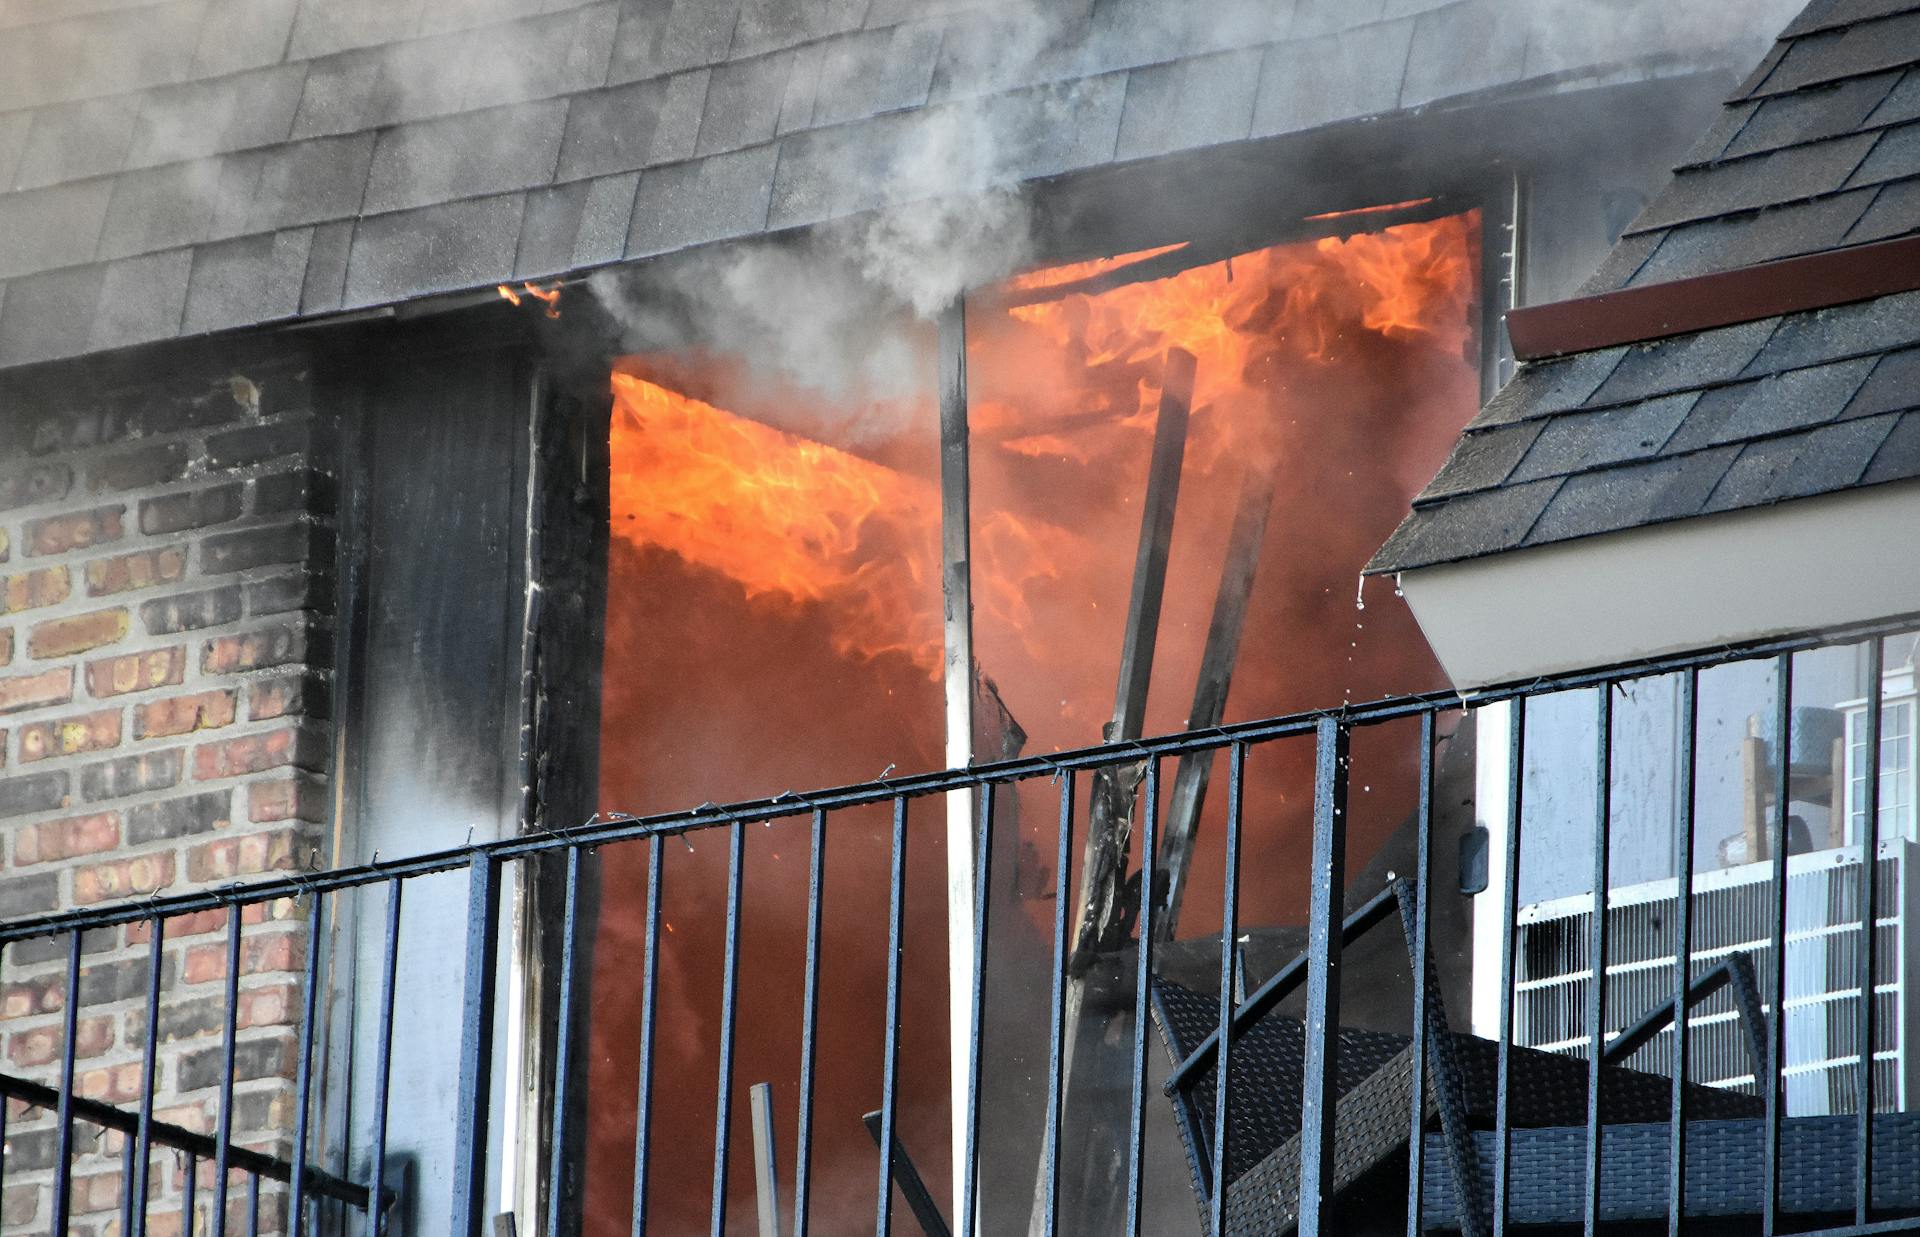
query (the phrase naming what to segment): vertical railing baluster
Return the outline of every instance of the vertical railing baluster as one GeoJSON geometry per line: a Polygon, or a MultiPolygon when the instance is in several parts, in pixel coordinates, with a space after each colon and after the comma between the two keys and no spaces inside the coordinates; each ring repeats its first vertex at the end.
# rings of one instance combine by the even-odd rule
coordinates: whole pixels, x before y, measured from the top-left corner
{"type": "Polygon", "coordinates": [[[794,1237],[807,1237],[809,1229],[809,1198],[810,1194],[819,991],[820,951],[826,834],[826,810],[816,808],[813,813],[809,870],[806,959],[803,983],[803,1014],[795,1168],[794,1237]]]}
{"type": "Polygon", "coordinates": [[[1696,823],[1698,696],[1699,670],[1690,668],[1680,679],[1680,732],[1676,762],[1679,775],[1679,806],[1682,817],[1675,848],[1677,898],[1674,916],[1673,1020],[1672,1027],[1674,1062],[1672,1078],[1668,1187],[1668,1237],[1682,1237],[1686,1202],[1686,1120],[1689,1038],[1688,992],[1691,984],[1691,911],[1696,823]]]}
{"type": "Polygon", "coordinates": [[[150,921],[150,944],[147,972],[148,986],[141,1049],[141,1091],[131,1173],[127,1178],[132,1206],[127,1218],[126,1231],[133,1237],[145,1237],[147,1222],[153,1112],[157,1073],[158,1024],[161,989],[164,981],[163,954],[165,919],[157,916],[150,921]]]}
{"type": "Polygon", "coordinates": [[[890,878],[886,1001],[879,1181],[876,1215],[876,1237],[887,1237],[890,1230],[892,1203],[891,1159],[895,1144],[902,961],[904,946],[904,912],[908,806],[904,796],[893,800],[893,821],[890,878]]]}
{"type": "Polygon", "coordinates": [[[82,933],[76,928],[69,933],[63,1008],[59,1099],[57,1108],[56,1157],[50,1232],[63,1235],[68,1232],[71,1207],[73,1136],[72,1104],[74,1091],[78,1009],[80,1004],[82,933]]]}
{"type": "Polygon", "coordinates": [[[710,1237],[725,1237],[730,1141],[731,1096],[735,1055],[739,948],[739,918],[744,856],[744,823],[736,819],[730,827],[729,861],[726,906],[723,982],[716,1110],[710,1237]]]}
{"type": "Polygon", "coordinates": [[[1788,652],[1777,659],[1774,728],[1774,814],[1772,837],[1772,884],[1773,913],[1770,963],[1773,997],[1768,1032],[1768,1074],[1763,1092],[1765,1099],[1765,1173],[1762,1226],[1765,1237],[1773,1237],[1779,1230],[1779,1160],[1784,1101],[1782,1087],[1785,1051],[1787,885],[1789,840],[1788,822],[1791,762],[1791,706],[1794,656],[1788,652]]]}
{"type": "MultiPolygon", "coordinates": [[[[1411,944],[1412,1012],[1413,1038],[1409,1082],[1410,1108],[1409,1155],[1406,1237],[1419,1237],[1422,1230],[1425,1148],[1428,1033],[1432,995],[1428,989],[1432,887],[1431,853],[1435,775],[1436,713],[1429,709],[1420,715],[1420,750],[1418,783],[1415,890],[1418,899],[1413,916],[1415,931],[1411,944]]],[[[1465,1189],[1461,1189],[1460,1213],[1467,1212],[1465,1189]]]]}
{"type": "Polygon", "coordinates": [[[645,1232],[649,1185],[651,1119],[659,961],[659,937],[665,836],[654,835],[650,844],[647,881],[647,904],[643,949],[644,978],[642,988],[638,1083],[636,1109],[631,1237],[643,1237],[645,1232]]]}
{"type": "Polygon", "coordinates": [[[574,1065],[578,995],[576,938],[579,931],[578,906],[583,847],[568,847],[565,856],[561,951],[554,1072],[547,1181],[547,1237],[558,1237],[565,1232],[569,1184],[574,1179],[570,1161],[575,1154],[570,1118],[574,1065]]]}
{"type": "Polygon", "coordinates": [[[1499,1237],[1508,1231],[1509,1183],[1512,1114],[1510,1103],[1511,1055],[1515,998],[1515,959],[1518,882],[1523,807],[1526,712],[1526,696],[1518,696],[1511,702],[1508,753],[1508,811],[1502,903],[1502,955],[1500,980],[1496,1074],[1495,1152],[1492,1232],[1499,1237]]]}
{"type": "Polygon", "coordinates": [[[484,852],[475,852],[469,861],[469,902],[466,926],[464,985],[451,1212],[453,1237],[481,1237],[487,1213],[487,1181],[498,937],[499,872],[497,861],[484,852]]]}
{"type": "Polygon", "coordinates": [[[1613,685],[1604,682],[1595,689],[1597,697],[1596,724],[1595,829],[1592,858],[1592,904],[1588,945],[1590,978],[1586,1014],[1588,1037],[1585,1173],[1586,1195],[1583,1216],[1585,1237],[1599,1237],[1602,1160],[1602,1076],[1605,1035],[1607,927],[1607,887],[1610,850],[1611,771],[1613,740],[1613,685]]]}
{"type": "Polygon", "coordinates": [[[1326,716],[1316,723],[1316,762],[1308,938],[1308,990],[1303,1073],[1298,1231],[1301,1237],[1317,1237],[1333,1231],[1330,1209],[1333,1200],[1334,1152],[1333,1120],[1337,1094],[1337,1066],[1345,865],[1346,800],[1350,734],[1344,721],[1326,716]]]}
{"type": "Polygon", "coordinates": [[[390,881],[380,977],[380,1002],[375,1043],[373,1129],[372,1134],[368,1232],[377,1237],[386,1231],[386,1212],[382,1202],[385,1189],[385,1166],[390,1100],[391,1064],[397,977],[397,961],[401,924],[403,881],[397,878],[390,881]]]}
{"type": "Polygon", "coordinates": [[[1230,1132],[1230,1068],[1233,1048],[1232,1015],[1234,1011],[1238,962],[1238,903],[1245,755],[1245,745],[1236,743],[1229,748],[1227,813],[1223,870],[1222,931],[1219,964],[1219,988],[1218,1051],[1215,1066],[1215,1097],[1209,1226],[1212,1237],[1223,1237],[1226,1232],[1226,1170],[1230,1132]]]}
{"type": "Polygon", "coordinates": [[[1074,773],[1064,769],[1057,775],[1060,784],[1054,900],[1052,987],[1049,996],[1049,1039],[1047,1093],[1044,1139],[1046,1155],[1043,1188],[1043,1237],[1055,1237],[1058,1228],[1059,1208],[1060,1147],[1064,1101],[1064,1045],[1067,981],[1067,954],[1073,826],[1075,808],[1074,773]]]}
{"type": "Polygon", "coordinates": [[[247,1233],[248,1237],[259,1237],[260,1221],[260,1179],[258,1173],[248,1173],[248,1220],[247,1233]]]}
{"type": "Polygon", "coordinates": [[[238,988],[242,957],[244,915],[240,905],[229,905],[224,995],[222,1072],[218,1094],[217,1132],[212,1227],[213,1237],[224,1237],[227,1225],[230,1153],[233,1137],[233,1096],[237,1058],[238,988]]]}
{"type": "MultiPolygon", "coordinates": [[[[135,1211],[135,1197],[131,1187],[136,1175],[134,1171],[135,1140],[122,1134],[122,1147],[121,1205],[118,1232],[124,1234],[131,1234],[133,1227],[133,1218],[135,1211]]],[[[0,1096],[0,1106],[4,1106],[5,1098],[0,1096]]]]}
{"type": "MultiPolygon", "coordinates": [[[[1878,836],[1883,708],[1884,640],[1875,637],[1868,645],[1863,774],[1864,801],[1858,843],[1859,863],[1856,898],[1860,908],[1860,945],[1857,956],[1858,1012],[1857,1017],[1856,1224],[1869,1224],[1872,1211],[1872,1139],[1874,1098],[1873,1075],[1876,989],[1878,836]]],[[[1847,812],[1851,787],[1835,787],[1832,794],[1836,812],[1847,812]]]]}
{"type": "MultiPolygon", "coordinates": [[[[196,1230],[197,1187],[198,1163],[197,1158],[189,1152],[185,1157],[185,1175],[183,1189],[182,1209],[183,1221],[182,1231],[183,1237],[193,1237],[196,1230]]],[[[57,1233],[63,1230],[56,1228],[52,1232],[57,1233]]]]}
{"type": "Polygon", "coordinates": [[[315,891],[309,911],[307,953],[305,964],[300,1048],[296,1076],[295,1114],[292,1147],[293,1168],[288,1200],[288,1223],[291,1237],[302,1237],[305,1225],[306,1185],[314,1047],[317,1023],[321,949],[327,894],[315,891]]]}
{"type": "Polygon", "coordinates": [[[1135,978],[1133,1042],[1130,1060],[1132,1075],[1128,1154],[1127,1233],[1131,1237],[1141,1234],[1143,1186],[1145,1163],[1146,1077],[1154,910],[1153,875],[1156,870],[1159,811],[1160,758],[1147,759],[1143,792],[1141,854],[1135,978]]]}
{"type": "Polygon", "coordinates": [[[966,1237],[978,1232],[976,1195],[978,1183],[978,1146],[981,1104],[985,999],[991,879],[992,840],[995,792],[991,782],[976,788],[979,821],[974,871],[975,885],[974,930],[968,1070],[967,1123],[959,1213],[955,1218],[954,1231],[966,1237]]]}

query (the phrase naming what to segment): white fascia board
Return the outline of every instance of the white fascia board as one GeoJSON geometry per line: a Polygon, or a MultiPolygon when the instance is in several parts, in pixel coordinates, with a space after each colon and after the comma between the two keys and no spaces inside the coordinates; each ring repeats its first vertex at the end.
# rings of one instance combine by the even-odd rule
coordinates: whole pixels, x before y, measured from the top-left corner
{"type": "Polygon", "coordinates": [[[1458,690],[1803,632],[1816,631],[1920,612],[1920,572],[1913,568],[1913,547],[1920,538],[1920,481],[1909,481],[1611,533],[1400,573],[1399,586],[1447,675],[1458,690]]]}

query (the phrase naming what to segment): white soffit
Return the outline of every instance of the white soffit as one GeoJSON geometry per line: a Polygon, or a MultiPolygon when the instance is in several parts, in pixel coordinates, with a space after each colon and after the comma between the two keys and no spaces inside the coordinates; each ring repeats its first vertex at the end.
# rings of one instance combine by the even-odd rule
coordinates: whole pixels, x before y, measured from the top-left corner
{"type": "Polygon", "coordinates": [[[1920,572],[1914,569],[1914,547],[1920,540],[1920,481],[1910,481],[1640,528],[1405,572],[1398,578],[1407,602],[1455,688],[1464,690],[1543,675],[1591,669],[1658,656],[1920,612],[1920,572]]]}

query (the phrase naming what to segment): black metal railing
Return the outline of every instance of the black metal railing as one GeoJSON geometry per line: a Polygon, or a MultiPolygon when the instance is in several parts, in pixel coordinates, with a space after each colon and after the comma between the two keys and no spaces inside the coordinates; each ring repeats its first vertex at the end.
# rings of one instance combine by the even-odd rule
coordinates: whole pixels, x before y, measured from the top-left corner
{"type": "MultiPolygon", "coordinates": [[[[121,1232],[145,1233],[153,1158],[164,1148],[188,1157],[182,1187],[189,1232],[227,1233],[231,1200],[244,1194],[254,1232],[262,1186],[285,1188],[279,1232],[398,1232],[406,1194],[389,1163],[389,1134],[423,1107],[452,1118],[442,1201],[448,1233],[480,1237],[500,1209],[547,1233],[577,1228],[587,1129],[581,1102],[593,899],[592,856],[614,845],[646,847],[643,940],[629,970],[640,987],[632,1185],[616,1227],[644,1233],[663,1165],[689,1155],[687,1139],[659,1137],[655,1069],[662,1026],[663,887],[679,844],[714,835],[727,843],[708,1231],[754,1231],[733,1201],[742,927],[751,824],[804,821],[808,848],[790,1234],[817,1224],[814,1168],[821,1055],[841,1055],[820,1021],[826,858],[839,818],[866,807],[888,811],[883,1036],[869,1069],[878,1086],[877,1146],[899,1148],[910,847],[941,814],[914,810],[932,797],[973,791],[972,968],[965,973],[969,1016],[955,1181],[953,1231],[987,1231],[981,1217],[986,1013],[1000,994],[990,981],[998,788],[1051,782],[1058,815],[1044,974],[1045,1049],[1031,1233],[1090,1231],[1062,1184],[1066,1154],[1111,1158],[1120,1229],[1143,1231],[1150,1128],[1175,1107],[1206,1231],[1338,1233],[1345,1190],[1403,1170],[1407,1229],[1502,1233],[1535,1224],[1660,1226],[1677,1235],[1702,1219],[1750,1221],[1758,1231],[1857,1235],[1910,1230],[1920,1206],[1920,1125],[1874,1088],[1871,1064],[1887,1032],[1874,1013],[1881,761],[1866,759],[1857,863],[1853,1111],[1836,1115],[1789,1114],[1782,1086],[1787,1073],[1789,809],[1796,658],[1827,647],[1860,646],[1865,666],[1864,751],[1881,752],[1883,643],[1912,625],[1881,624],[1512,685],[1472,695],[1436,693],[656,816],[603,819],[560,832],[0,925],[0,966],[24,943],[53,938],[66,947],[64,1038],[53,1081],[3,1080],[7,1096],[56,1114],[49,1232],[67,1231],[79,1125],[115,1131],[125,1144],[121,1232]],[[1610,889],[1617,700],[1652,678],[1669,679],[1678,694],[1671,999],[1654,1012],[1607,1008],[1605,899],[1587,919],[1586,1041],[1578,1059],[1516,1044],[1515,993],[1529,766],[1528,703],[1550,694],[1589,692],[1595,747],[1589,890],[1610,889]],[[1138,855],[1155,868],[1165,759],[1220,751],[1227,759],[1216,982],[1199,1017],[1156,961],[1164,893],[1150,876],[1138,880],[1132,940],[1106,998],[1120,1013],[1119,1075],[1097,1081],[1126,1097],[1125,1121],[1070,1131],[1065,1121],[1091,1056],[1074,1063],[1076,1020],[1088,1016],[1087,964],[1070,953],[1077,784],[1102,769],[1139,769],[1138,855]],[[1740,1002],[1766,1045],[1751,1092],[1703,1088],[1688,1077],[1687,1026],[1704,1000],[1746,990],[1747,964],[1690,955],[1701,676],[1729,663],[1772,664],[1771,726],[1781,754],[1767,804],[1772,911],[1757,999],[1740,1002]],[[1456,715],[1508,705],[1502,863],[1498,900],[1497,1038],[1474,1038],[1445,1015],[1433,962],[1436,749],[1456,715]],[[1250,754],[1287,739],[1314,745],[1305,951],[1257,985],[1242,952],[1242,876],[1260,859],[1242,854],[1250,754]],[[285,903],[303,927],[292,1107],[285,1159],[241,1146],[233,1133],[247,908],[285,903]],[[226,914],[216,1131],[208,1136],[156,1119],[154,1103],[169,926],[206,911],[226,914]],[[561,945],[542,1111],[515,1127],[501,1109],[503,885],[535,863],[558,864],[551,914],[561,945]],[[393,1048],[420,1026],[402,977],[403,907],[427,881],[464,873],[457,1039],[456,1092],[392,1099],[393,1048]],[[76,1038],[87,934],[141,923],[151,931],[137,1112],[76,1094],[76,1038]],[[1414,871],[1348,914],[1349,773],[1355,734],[1399,721],[1418,726],[1414,871]],[[1399,911],[1411,967],[1410,1035],[1395,1037],[1342,1025],[1345,951],[1399,911]],[[342,935],[327,933],[329,909],[354,890],[371,968],[351,999],[359,1020],[331,1016],[342,935]],[[1247,1113],[1268,1105],[1290,1122],[1254,1166],[1240,1164],[1247,1113]],[[1628,1065],[1660,1033],[1673,1036],[1671,1077],[1657,1079],[1628,1065]],[[342,1075],[315,1044],[354,1024],[358,1062],[342,1075]],[[1382,1111],[1395,1127],[1370,1134],[1406,1151],[1354,1162],[1382,1111]],[[507,1169],[530,1139],[541,1149],[536,1184],[507,1169]],[[199,1165],[212,1165],[208,1217],[192,1228],[199,1165]],[[1304,985],[1304,1012],[1285,1029],[1274,1010],[1304,985]],[[356,1117],[329,1121],[357,1084],[356,1117]],[[1152,1044],[1156,1024],[1170,1054],[1163,1073],[1152,1044]],[[1246,1080],[1279,1076],[1284,1097],[1246,1080]]],[[[899,1153],[874,1157],[870,1216],[879,1234],[919,1223],[894,1205],[899,1153]]],[[[1844,787],[1829,787],[1831,811],[1845,813],[1844,787]]],[[[449,951],[444,936],[415,947],[449,951]]]]}

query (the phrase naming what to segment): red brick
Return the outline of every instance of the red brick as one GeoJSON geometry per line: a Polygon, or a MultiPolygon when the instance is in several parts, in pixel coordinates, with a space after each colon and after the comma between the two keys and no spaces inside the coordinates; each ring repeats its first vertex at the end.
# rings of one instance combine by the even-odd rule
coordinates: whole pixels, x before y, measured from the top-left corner
{"type": "Polygon", "coordinates": [[[174,646],[120,656],[99,659],[86,664],[86,679],[88,690],[93,697],[101,698],[181,684],[186,666],[186,646],[174,646]]]}
{"type": "Polygon", "coordinates": [[[294,832],[286,830],[234,838],[222,838],[195,846],[187,851],[187,879],[196,882],[224,880],[278,870],[290,870],[302,866],[300,862],[307,849],[294,832]]]}
{"type": "MultiPolygon", "coordinates": [[[[165,927],[165,938],[167,942],[225,931],[227,922],[226,910],[207,910],[168,918],[165,927]]],[[[254,903],[243,907],[242,922],[247,925],[258,925],[272,919],[287,919],[287,913],[278,909],[291,900],[277,899],[270,903],[254,903]]],[[[151,937],[151,920],[139,920],[125,926],[125,942],[129,947],[149,944],[151,937]]]]}
{"type": "Polygon", "coordinates": [[[61,657],[87,651],[117,642],[127,635],[130,619],[129,612],[123,608],[115,608],[39,623],[29,630],[28,653],[35,659],[61,657]]]}
{"type": "Polygon", "coordinates": [[[86,564],[86,575],[89,595],[96,597],[147,588],[162,583],[176,582],[185,575],[186,553],[179,546],[141,551],[92,561],[86,564]]]}
{"type": "Polygon", "coordinates": [[[0,614],[9,614],[56,604],[67,599],[71,593],[70,571],[64,566],[55,566],[17,573],[0,579],[0,614]]]}
{"type": "Polygon", "coordinates": [[[137,739],[172,736],[230,725],[236,718],[236,692],[232,690],[215,690],[140,704],[134,709],[134,734],[137,739]]]}
{"type": "Polygon", "coordinates": [[[63,553],[119,540],[124,534],[123,519],[125,507],[117,505],[30,521],[23,528],[27,555],[32,556],[63,553]]]}
{"type": "MultiPolygon", "coordinates": [[[[295,1025],[299,1017],[298,989],[293,984],[282,984],[240,991],[236,1024],[242,1029],[267,1026],[295,1025]]],[[[243,954],[243,969],[248,961],[243,954]]]]}
{"type": "Polygon", "coordinates": [[[27,763],[48,758],[107,750],[119,746],[122,735],[122,712],[118,709],[109,709],[67,718],[34,723],[20,727],[20,762],[27,763]]]}
{"type": "Polygon", "coordinates": [[[36,674],[0,677],[0,714],[68,703],[72,700],[74,672],[71,667],[47,670],[36,674]]]}
{"type": "Polygon", "coordinates": [[[194,751],[194,777],[200,781],[245,775],[288,766],[297,762],[299,755],[299,732],[288,728],[272,732],[200,745],[194,751]]]}
{"type": "MultiPolygon", "coordinates": [[[[87,1215],[118,1211],[121,1205],[122,1175],[116,1171],[81,1176],[77,1175],[72,1178],[71,1206],[73,1215],[87,1215]]],[[[138,1098],[138,1089],[133,1098],[138,1098]]]]}
{"type": "Polygon", "coordinates": [[[201,668],[208,674],[223,674],[289,664],[303,660],[307,651],[307,632],[303,623],[289,623],[252,632],[214,638],[205,643],[201,668]]]}
{"type": "MultiPolygon", "coordinates": [[[[3,1200],[0,1204],[0,1222],[11,1229],[25,1229],[32,1226],[38,1214],[41,1187],[36,1183],[22,1186],[7,1187],[3,1200]]],[[[150,1237],[160,1237],[156,1231],[150,1237]]]]}
{"type": "Polygon", "coordinates": [[[248,817],[251,822],[261,823],[296,819],[313,823],[324,823],[327,817],[328,801],[325,788],[303,777],[284,781],[255,781],[248,786],[248,817]]]}
{"type": "MultiPolygon", "coordinates": [[[[7,1057],[17,1067],[34,1068],[51,1063],[61,1056],[64,1044],[63,1028],[58,1023],[15,1033],[7,1039],[7,1057]]],[[[115,1018],[111,1016],[79,1018],[76,1045],[77,1059],[85,1061],[104,1054],[113,1047],[115,1018]]]]}
{"type": "Polygon", "coordinates": [[[13,858],[15,867],[55,861],[113,850],[121,841],[119,813],[107,812],[46,822],[22,828],[16,835],[13,858]]]}
{"type": "Polygon", "coordinates": [[[143,1068],[140,1062],[129,1062],[118,1066],[84,1071],[76,1076],[75,1091],[82,1096],[111,1103],[126,1103],[137,1099],[142,1095],[143,1068]]]}
{"type": "MultiPolygon", "coordinates": [[[[268,974],[294,970],[299,964],[300,949],[296,934],[291,932],[278,932],[270,936],[254,936],[244,941],[241,956],[241,975],[268,974]]],[[[227,972],[227,946],[225,942],[197,945],[186,951],[182,963],[182,980],[189,985],[225,979],[227,972]]]]}
{"type": "Polygon", "coordinates": [[[0,630],[0,667],[11,663],[13,652],[13,632],[11,628],[0,630]]]}
{"type": "Polygon", "coordinates": [[[249,692],[249,720],[259,721],[303,714],[306,710],[306,699],[309,688],[305,675],[295,674],[260,680],[253,684],[249,692]]]}
{"type": "Polygon", "coordinates": [[[175,877],[175,861],[172,853],[163,853],[80,868],[73,873],[74,902],[84,904],[151,893],[172,884],[175,877]]]}

